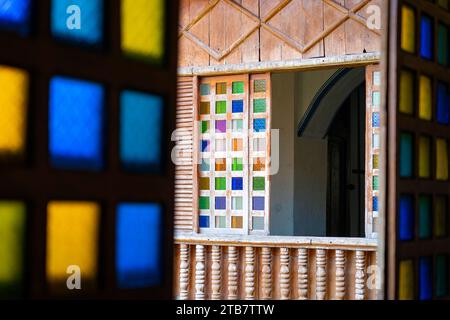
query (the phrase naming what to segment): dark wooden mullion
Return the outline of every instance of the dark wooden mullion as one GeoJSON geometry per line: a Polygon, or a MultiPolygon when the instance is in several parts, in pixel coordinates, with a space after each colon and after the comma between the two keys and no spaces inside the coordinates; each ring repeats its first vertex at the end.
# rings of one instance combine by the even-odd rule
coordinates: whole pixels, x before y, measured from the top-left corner
{"type": "Polygon", "coordinates": [[[405,241],[400,243],[399,248],[400,249],[398,255],[400,260],[416,257],[417,258],[439,254],[450,254],[450,239],[446,238],[440,239],[434,239],[415,241],[405,241]]]}
{"type": "Polygon", "coordinates": [[[411,132],[416,131],[432,136],[433,135],[441,137],[446,137],[450,140],[450,127],[447,125],[443,125],[435,122],[423,120],[418,119],[411,116],[399,114],[399,126],[400,130],[403,130],[411,132]]]}

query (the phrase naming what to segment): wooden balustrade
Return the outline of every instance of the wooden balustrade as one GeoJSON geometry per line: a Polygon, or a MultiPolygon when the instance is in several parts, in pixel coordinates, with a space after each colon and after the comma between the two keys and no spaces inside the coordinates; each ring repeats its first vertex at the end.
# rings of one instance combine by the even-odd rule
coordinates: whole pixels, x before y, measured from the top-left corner
{"type": "Polygon", "coordinates": [[[175,238],[175,286],[174,290],[176,298],[182,300],[193,299],[197,300],[208,299],[214,300],[225,299],[233,300],[238,299],[294,299],[305,300],[309,299],[322,300],[328,299],[343,300],[377,299],[377,290],[371,286],[375,282],[377,268],[368,268],[376,264],[377,239],[284,237],[262,236],[223,236],[178,234],[175,238]]]}

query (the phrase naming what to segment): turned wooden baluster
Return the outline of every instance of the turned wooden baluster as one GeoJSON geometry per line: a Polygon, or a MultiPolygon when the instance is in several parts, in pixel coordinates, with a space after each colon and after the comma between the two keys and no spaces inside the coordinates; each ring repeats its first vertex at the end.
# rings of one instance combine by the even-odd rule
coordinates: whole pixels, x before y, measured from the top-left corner
{"type": "Polygon", "coordinates": [[[299,300],[307,300],[308,298],[308,249],[298,249],[298,296],[299,300]]]}
{"type": "Polygon", "coordinates": [[[212,252],[211,256],[212,258],[211,273],[211,292],[212,290],[211,299],[214,300],[220,300],[221,298],[221,247],[217,246],[213,246],[212,248],[212,252]]]}
{"type": "Polygon", "coordinates": [[[290,299],[290,253],[288,248],[281,248],[280,251],[280,286],[281,300],[286,300],[290,299]]]}
{"type": "Polygon", "coordinates": [[[319,300],[325,300],[327,291],[327,286],[326,257],[326,251],[321,249],[316,251],[316,299],[319,300]]]}
{"type": "Polygon", "coordinates": [[[272,299],[272,253],[271,248],[262,248],[261,255],[262,274],[261,276],[262,296],[261,298],[265,300],[272,299]]]}
{"type": "Polygon", "coordinates": [[[204,300],[205,298],[205,250],[204,246],[200,245],[196,245],[196,262],[195,285],[195,299],[198,300],[204,300]]]}
{"type": "Polygon", "coordinates": [[[366,256],[365,252],[361,251],[356,251],[356,263],[355,284],[355,299],[358,300],[364,300],[365,298],[365,272],[366,260],[366,256]]]}
{"type": "Polygon", "coordinates": [[[235,300],[237,299],[238,283],[238,252],[236,247],[229,247],[228,250],[228,259],[229,263],[228,268],[228,299],[231,300],[235,300]]]}
{"type": "Polygon", "coordinates": [[[179,299],[182,300],[188,300],[189,298],[189,280],[190,262],[189,264],[190,258],[190,246],[186,244],[181,244],[180,247],[180,261],[179,282],[179,286],[180,294],[179,299]]]}
{"type": "Polygon", "coordinates": [[[345,251],[341,250],[336,250],[336,263],[335,261],[336,269],[336,300],[343,300],[345,297],[346,292],[345,291],[345,261],[346,263],[345,251]]]}
{"type": "Polygon", "coordinates": [[[245,288],[246,300],[254,300],[255,298],[255,249],[252,247],[246,247],[245,250],[245,288]]]}

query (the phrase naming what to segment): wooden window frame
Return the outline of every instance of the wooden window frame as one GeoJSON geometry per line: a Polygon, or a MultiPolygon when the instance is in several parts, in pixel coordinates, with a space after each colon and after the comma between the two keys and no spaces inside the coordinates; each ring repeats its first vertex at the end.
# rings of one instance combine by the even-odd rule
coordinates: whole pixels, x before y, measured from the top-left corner
{"type": "MultiPolygon", "coordinates": [[[[270,231],[270,165],[271,125],[271,81],[270,73],[252,75],[248,74],[198,78],[194,78],[194,122],[193,137],[194,141],[193,172],[193,190],[194,194],[193,201],[193,224],[194,233],[230,235],[268,235],[270,231]],[[244,95],[243,136],[244,140],[243,147],[243,163],[244,189],[242,193],[243,201],[243,229],[219,228],[212,228],[214,213],[210,218],[210,228],[200,228],[199,223],[200,210],[198,205],[201,193],[198,179],[202,176],[198,167],[201,163],[201,150],[200,105],[202,101],[200,94],[201,84],[210,84],[211,90],[211,98],[204,100],[210,102],[210,114],[215,105],[215,83],[227,82],[227,101],[232,101],[235,96],[231,94],[232,82],[244,81],[244,95]],[[265,199],[264,222],[264,230],[252,231],[252,198],[253,162],[250,153],[253,153],[253,137],[262,137],[266,138],[265,163],[265,168],[263,176],[265,176],[265,190],[263,191],[265,199]],[[264,133],[253,134],[253,119],[264,117],[254,115],[252,111],[254,99],[260,97],[266,99],[266,129],[264,133]],[[266,80],[266,93],[254,94],[254,80],[266,80]]],[[[231,150],[231,143],[233,136],[231,132],[231,121],[233,117],[232,113],[227,113],[227,140],[228,150],[231,150]]],[[[210,210],[213,211],[211,198],[214,197],[214,191],[212,187],[214,183],[214,177],[211,168],[209,176],[210,180],[210,210]]],[[[209,151],[210,167],[215,165],[214,146],[211,142],[209,151]]],[[[231,186],[227,190],[227,217],[232,214],[228,212],[231,205],[228,193],[232,193],[231,186]]],[[[231,163],[227,163],[227,169],[226,174],[228,178],[232,177],[231,163]]],[[[210,118],[210,131],[214,132],[215,116],[210,118]]],[[[216,134],[212,133],[208,136],[213,140],[216,134]]],[[[233,159],[227,151],[227,159],[233,159]]],[[[254,154],[258,156],[262,156],[259,152],[254,154]]]]}

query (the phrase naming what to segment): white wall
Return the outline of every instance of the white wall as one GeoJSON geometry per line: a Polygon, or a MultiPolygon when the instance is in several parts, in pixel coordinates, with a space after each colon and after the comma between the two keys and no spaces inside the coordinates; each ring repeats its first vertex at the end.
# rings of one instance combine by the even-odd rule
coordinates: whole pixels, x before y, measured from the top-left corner
{"type": "Polygon", "coordinates": [[[271,178],[271,235],[322,236],[326,235],[327,160],[327,141],[320,139],[306,139],[297,137],[297,126],[318,90],[337,70],[332,69],[328,70],[293,73],[281,73],[272,75],[272,129],[280,129],[280,172],[271,178]]]}

